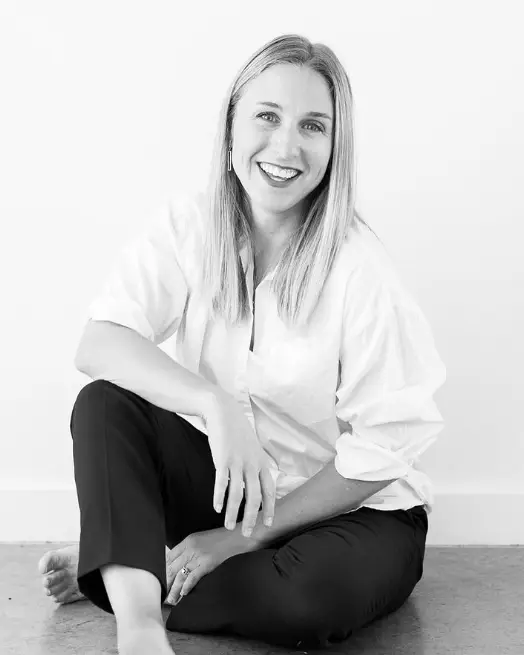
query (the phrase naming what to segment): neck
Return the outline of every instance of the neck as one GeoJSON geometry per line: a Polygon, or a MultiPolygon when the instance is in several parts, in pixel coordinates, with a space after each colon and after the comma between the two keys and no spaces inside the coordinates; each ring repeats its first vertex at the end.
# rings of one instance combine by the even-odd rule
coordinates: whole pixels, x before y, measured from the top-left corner
{"type": "Polygon", "coordinates": [[[273,221],[258,222],[254,221],[252,226],[253,232],[253,246],[257,257],[271,258],[274,254],[279,252],[285,247],[293,233],[298,229],[298,219],[283,222],[273,221]]]}
{"type": "Polygon", "coordinates": [[[289,240],[292,234],[296,231],[300,224],[303,207],[303,202],[281,213],[276,213],[259,206],[254,206],[250,202],[250,209],[249,213],[253,236],[253,243],[254,249],[257,254],[267,253],[270,255],[282,249],[289,240]]]}

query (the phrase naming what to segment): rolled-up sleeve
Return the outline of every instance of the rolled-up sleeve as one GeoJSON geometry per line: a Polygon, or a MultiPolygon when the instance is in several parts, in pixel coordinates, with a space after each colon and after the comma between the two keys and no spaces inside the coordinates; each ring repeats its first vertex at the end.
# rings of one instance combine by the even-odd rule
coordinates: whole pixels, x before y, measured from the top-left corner
{"type": "Polygon", "coordinates": [[[88,319],[110,321],[132,329],[156,344],[160,344],[175,333],[182,318],[188,294],[188,286],[180,261],[180,254],[185,238],[184,229],[185,217],[180,214],[180,207],[168,200],[152,214],[143,233],[126,244],[121,250],[106,279],[100,294],[92,300],[87,310],[88,319]]]}
{"type": "Polygon", "coordinates": [[[366,273],[354,277],[358,282],[350,285],[346,293],[343,334],[341,348],[339,385],[336,394],[336,414],[342,425],[350,424],[342,431],[336,443],[335,467],[342,476],[356,480],[375,481],[404,478],[417,459],[434,441],[443,428],[443,419],[432,396],[446,379],[446,369],[437,352],[431,328],[412,295],[398,281],[390,283],[371,269],[366,273]]]}

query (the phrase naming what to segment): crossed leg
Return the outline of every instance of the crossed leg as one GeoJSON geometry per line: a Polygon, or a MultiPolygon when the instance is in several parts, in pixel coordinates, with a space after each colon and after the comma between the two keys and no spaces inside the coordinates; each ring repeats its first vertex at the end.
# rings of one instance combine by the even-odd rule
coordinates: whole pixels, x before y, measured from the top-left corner
{"type": "Polygon", "coordinates": [[[348,638],[353,631],[399,608],[407,599],[422,576],[427,519],[424,509],[419,507],[408,511],[382,511],[365,508],[318,523],[288,539],[266,548],[232,557],[200,580],[196,587],[171,611],[166,624],[168,631],[234,634],[288,647],[324,647],[348,638]]]}

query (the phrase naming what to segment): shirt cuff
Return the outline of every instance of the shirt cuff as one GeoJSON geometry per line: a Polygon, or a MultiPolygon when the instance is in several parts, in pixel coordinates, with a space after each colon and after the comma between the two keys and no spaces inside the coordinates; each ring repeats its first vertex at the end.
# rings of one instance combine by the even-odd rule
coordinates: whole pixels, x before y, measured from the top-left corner
{"type": "Polygon", "coordinates": [[[145,317],[141,307],[137,304],[133,307],[133,303],[128,301],[121,303],[113,299],[107,304],[100,300],[96,300],[89,306],[87,318],[96,321],[108,321],[130,328],[150,341],[154,341],[155,335],[151,325],[145,317]]]}
{"type": "Polygon", "coordinates": [[[339,474],[346,478],[365,481],[377,481],[404,478],[410,472],[412,461],[407,461],[399,455],[372,442],[366,442],[355,433],[343,432],[337,440],[335,446],[337,454],[334,461],[335,467],[339,474]]]}

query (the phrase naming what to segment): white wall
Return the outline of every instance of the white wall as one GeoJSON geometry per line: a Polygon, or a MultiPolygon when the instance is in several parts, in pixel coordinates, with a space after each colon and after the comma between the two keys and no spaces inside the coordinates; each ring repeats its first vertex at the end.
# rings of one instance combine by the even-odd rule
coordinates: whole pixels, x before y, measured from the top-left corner
{"type": "Polygon", "coordinates": [[[358,171],[357,207],[383,241],[432,324],[438,349],[448,368],[448,381],[436,398],[447,426],[422,461],[435,482],[436,496],[428,543],[524,543],[524,437],[521,417],[524,320],[524,196],[522,192],[524,139],[523,45],[521,31],[524,9],[520,2],[367,1],[259,3],[91,1],[87,3],[19,0],[0,4],[0,183],[2,321],[0,395],[0,541],[79,540],[79,523],[74,485],[69,418],[77,393],[90,380],[74,369],[73,358],[90,300],[97,293],[122,244],[144,227],[151,212],[177,187],[199,188],[206,173],[220,102],[234,74],[253,50],[280,33],[296,32],[331,45],[348,70],[355,98],[358,171]]]}

